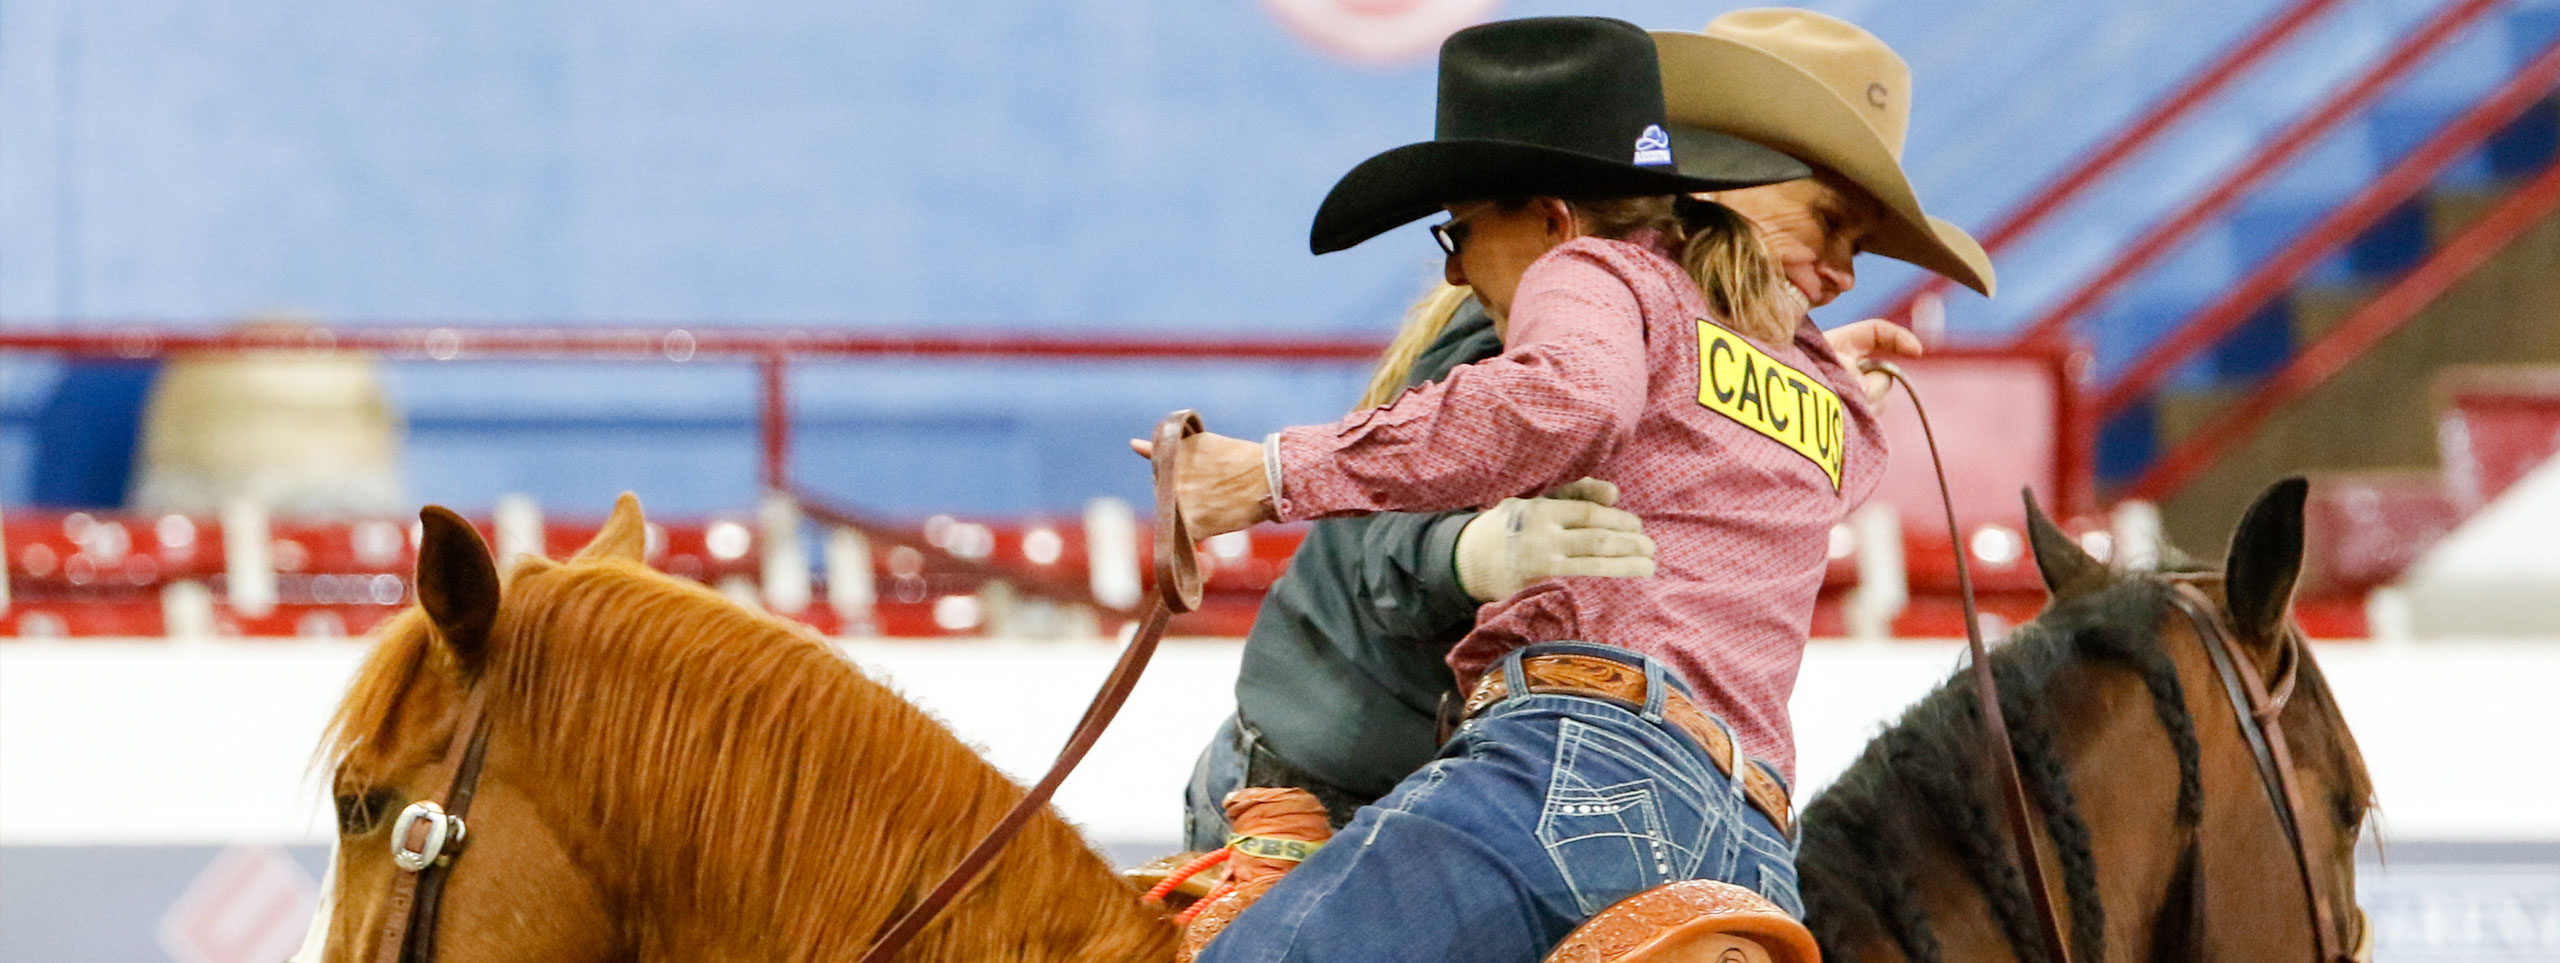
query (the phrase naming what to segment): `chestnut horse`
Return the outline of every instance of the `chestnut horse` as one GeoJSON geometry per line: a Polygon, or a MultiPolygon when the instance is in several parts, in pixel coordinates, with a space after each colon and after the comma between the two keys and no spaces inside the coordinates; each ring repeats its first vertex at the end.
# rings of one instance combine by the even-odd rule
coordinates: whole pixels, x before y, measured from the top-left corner
{"type": "MultiPolygon", "coordinates": [[[[468,856],[452,861],[434,937],[439,961],[806,961],[851,959],[937,880],[1023,792],[936,721],[860,671],[815,634],[642,566],[643,518],[627,494],[595,541],[564,564],[530,557],[515,561],[502,585],[487,545],[465,522],[439,508],[424,512],[416,607],[387,626],[337,712],[326,744],[341,833],[323,959],[335,963],[376,960],[389,907],[391,814],[432,793],[468,687],[482,687],[488,741],[467,828],[468,856]]],[[[1043,810],[980,881],[899,957],[909,961],[1171,960],[1178,932],[1063,821],[1043,810]]]]}
{"type": "MultiPolygon", "coordinates": [[[[2305,805],[2301,837],[2335,914],[2329,943],[2342,951],[2367,936],[2353,900],[2353,850],[2372,795],[2363,760],[2289,609],[2302,554],[2303,481],[2291,478],[2268,489],[2244,517],[2219,575],[2115,575],[2079,547],[2029,501],[2031,543],[2053,601],[1991,655],[2004,713],[2041,825],[2075,962],[2161,960],[2299,961],[2316,958],[2311,905],[2291,842],[2195,624],[2173,601],[2181,579],[2219,598],[2224,635],[2270,689],[2292,672],[2291,694],[2279,717],[2305,805]]],[[[1803,812],[1799,864],[1810,925],[1830,963],[2042,960],[2041,926],[2000,819],[2000,790],[1983,754],[1979,700],[1960,676],[1915,705],[1803,812]]]]}

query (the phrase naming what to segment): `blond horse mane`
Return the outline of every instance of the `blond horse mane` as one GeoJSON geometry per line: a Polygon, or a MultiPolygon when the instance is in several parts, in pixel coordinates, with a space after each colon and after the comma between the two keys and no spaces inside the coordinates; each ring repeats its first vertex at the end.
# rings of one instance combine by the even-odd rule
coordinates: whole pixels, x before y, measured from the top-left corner
{"type": "MultiPolygon", "coordinates": [[[[590,822],[612,847],[636,855],[629,866],[589,867],[607,891],[631,893],[668,919],[691,919],[731,940],[657,948],[782,960],[847,959],[931,885],[1022,792],[936,721],[862,672],[819,638],[794,624],[751,611],[701,587],[620,559],[582,559],[563,564],[527,559],[505,585],[484,676],[494,743],[490,761],[544,794],[550,820],[590,822]]],[[[969,893],[903,955],[902,960],[1170,959],[1174,929],[1142,905],[1066,822],[1043,812],[969,893]]],[[[388,732],[402,696],[429,675],[454,676],[453,662],[414,608],[386,628],[337,713],[321,752],[333,766],[370,735],[388,732]]]]}

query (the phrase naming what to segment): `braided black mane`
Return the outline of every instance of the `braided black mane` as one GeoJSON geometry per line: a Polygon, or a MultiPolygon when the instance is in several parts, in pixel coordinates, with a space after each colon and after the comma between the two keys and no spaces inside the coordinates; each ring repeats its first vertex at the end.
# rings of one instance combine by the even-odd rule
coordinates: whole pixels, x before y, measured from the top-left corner
{"type": "MultiPolygon", "coordinates": [[[[1845,938],[1865,929],[1891,934],[1907,957],[1919,963],[1943,963],[1944,953],[1917,898],[1914,869],[1919,847],[1936,840],[1949,845],[1986,896],[1996,919],[2022,961],[2037,963],[2044,957],[2031,897],[2002,825],[1998,797],[1975,791],[1987,784],[1978,697],[1968,680],[1958,674],[1916,704],[1804,810],[1799,864],[1808,922],[1831,963],[1855,963],[1845,938]]],[[[2143,679],[2179,762],[2178,822],[2192,828],[2201,818],[2200,750],[2175,667],[2161,645],[2156,625],[2171,608],[2166,585],[2147,579],[2129,579],[2051,608],[1992,652],[1991,663],[2024,778],[2056,847],[2071,910],[2070,937],[2075,958],[2105,959],[2105,921],[2088,827],[2079,817],[2055,734],[2053,707],[2074,693],[2053,691],[2064,670],[2085,662],[2123,667],[2143,679]]]]}

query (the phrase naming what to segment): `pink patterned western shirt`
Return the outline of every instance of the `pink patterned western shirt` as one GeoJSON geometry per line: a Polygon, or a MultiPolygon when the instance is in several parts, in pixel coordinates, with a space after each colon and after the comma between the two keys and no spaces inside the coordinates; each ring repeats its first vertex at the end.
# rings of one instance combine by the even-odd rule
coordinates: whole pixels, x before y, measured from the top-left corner
{"type": "Polygon", "coordinates": [[[1687,273],[1643,236],[1629,241],[1583,238],[1558,246],[1528,268],[1514,301],[1504,355],[1455,369],[1445,379],[1333,424],[1288,428],[1276,437],[1280,484],[1273,500],[1284,522],[1383,511],[1434,511],[1488,505],[1588,475],[1612,481],[1657,545],[1657,575],[1647,579],[1551,578],[1481,609],[1476,627],[1448,656],[1463,688],[1510,650],[1541,641],[1580,640],[1621,646],[1664,661],[1700,695],[1701,706],[1734,726],[1745,750],[1793,777],[1793,744],[1787,702],[1797,676],[1834,525],[1865,499],[1881,475],[1885,454],[1880,428],[1859,387],[1809,319],[1800,322],[1790,344],[1758,345],[1717,324],[1687,273]]]}

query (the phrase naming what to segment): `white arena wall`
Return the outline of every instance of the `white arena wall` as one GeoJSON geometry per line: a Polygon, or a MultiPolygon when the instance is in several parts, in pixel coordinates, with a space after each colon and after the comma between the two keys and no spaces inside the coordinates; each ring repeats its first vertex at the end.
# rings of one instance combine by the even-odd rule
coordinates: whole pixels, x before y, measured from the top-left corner
{"type": "MultiPolygon", "coordinates": [[[[0,845],[323,843],[329,838],[324,786],[307,765],[321,727],[363,652],[362,644],[340,641],[268,640],[191,643],[94,640],[64,643],[17,641],[0,647],[0,845]]],[[[2560,735],[2560,645],[2502,641],[2476,643],[2326,643],[2316,649],[2368,759],[2378,787],[2386,839],[2560,842],[2560,769],[2527,762],[2560,735]]],[[[990,641],[847,642],[852,659],[935,713],[1016,778],[1036,778],[1117,654],[1112,642],[990,641]]],[[[1120,718],[1057,798],[1062,811],[1105,845],[1148,844],[1176,839],[1180,791],[1198,748],[1227,711],[1240,646],[1229,640],[1169,640],[1120,718]]],[[[1883,723],[1958,666],[1961,641],[1812,644],[1793,707],[1807,791],[1829,781],[1883,723]]]]}
{"type": "MultiPolygon", "coordinates": [[[[129,949],[83,953],[72,935],[30,932],[51,925],[43,877],[105,872],[106,863],[166,852],[179,882],[132,890],[134,920],[161,928],[158,945],[169,947],[167,890],[243,849],[290,852],[308,870],[329,838],[325,783],[308,765],[320,728],[364,650],[358,642],[297,640],[19,642],[0,645],[0,865],[15,920],[0,920],[0,959],[134,959],[129,949]]],[[[2560,959],[2560,772],[2549,765],[2552,738],[2560,735],[2560,638],[2530,641],[2321,643],[2317,651],[2363,747],[2377,784],[2387,865],[2366,867],[2367,904],[2406,940],[2394,959],[2560,959]],[[2416,952],[2420,932],[2435,944],[2513,947],[2528,955],[2438,955],[2416,952]],[[2467,903],[2442,894],[2488,886],[2467,903]]],[[[1109,641],[849,641],[848,654],[937,714],[1008,772],[1028,780],[1042,769],[1118,651],[1109,641]]],[[[1119,721],[1057,797],[1062,811],[1118,856],[1169,848],[1178,835],[1180,794],[1196,751],[1226,712],[1240,646],[1232,640],[1169,640],[1119,721]]],[[[1794,707],[1808,791],[1831,779],[1888,718],[1955,669],[1963,645],[1954,641],[1824,642],[1811,645],[1794,707]]],[[[113,880],[67,881],[85,899],[120,896],[113,880]]]]}

